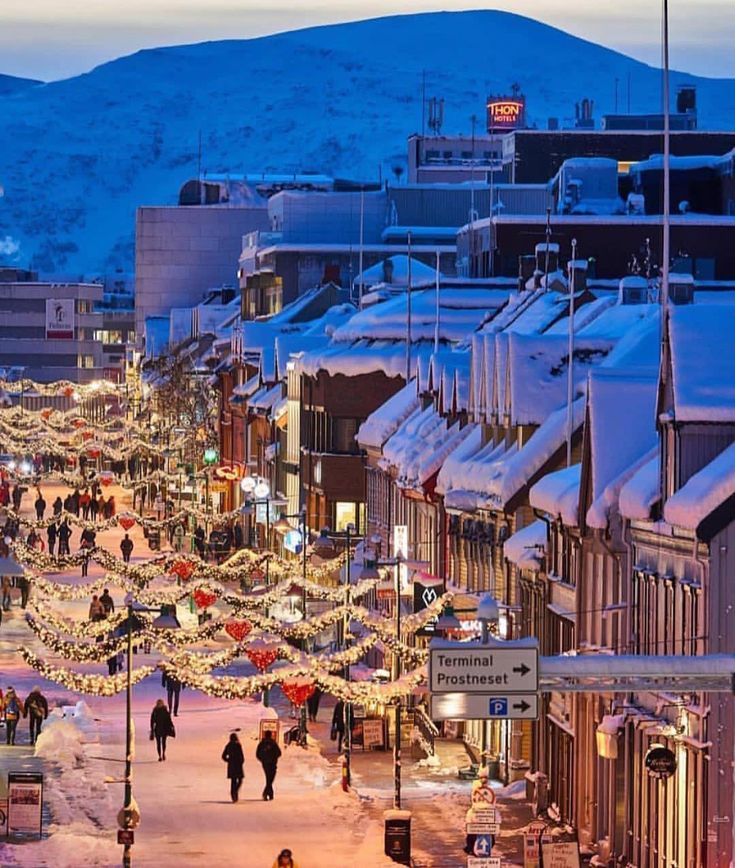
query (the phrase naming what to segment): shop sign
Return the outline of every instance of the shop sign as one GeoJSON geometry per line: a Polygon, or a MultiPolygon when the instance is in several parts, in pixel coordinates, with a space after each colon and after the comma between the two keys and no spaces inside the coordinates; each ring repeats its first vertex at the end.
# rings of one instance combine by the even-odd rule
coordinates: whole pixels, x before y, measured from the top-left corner
{"type": "Polygon", "coordinates": [[[645,756],[644,763],[650,777],[661,780],[666,779],[673,775],[676,770],[677,764],[676,757],[674,753],[663,745],[657,744],[653,744],[649,749],[645,756]]]}

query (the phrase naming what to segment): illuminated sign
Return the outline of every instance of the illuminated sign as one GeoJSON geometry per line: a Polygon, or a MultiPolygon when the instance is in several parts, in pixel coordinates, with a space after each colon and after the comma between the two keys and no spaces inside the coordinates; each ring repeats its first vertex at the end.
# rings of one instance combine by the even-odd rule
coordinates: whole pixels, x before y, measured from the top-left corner
{"type": "Polygon", "coordinates": [[[487,126],[489,132],[500,130],[512,130],[524,126],[525,104],[525,99],[511,99],[499,98],[487,100],[487,126]]]}

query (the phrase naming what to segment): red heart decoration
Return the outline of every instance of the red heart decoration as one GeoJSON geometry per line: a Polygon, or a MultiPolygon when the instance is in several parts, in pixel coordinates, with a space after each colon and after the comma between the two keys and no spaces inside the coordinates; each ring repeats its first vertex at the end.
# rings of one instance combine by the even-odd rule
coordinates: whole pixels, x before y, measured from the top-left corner
{"type": "Polygon", "coordinates": [[[52,410],[50,408],[46,408],[42,410],[41,411],[41,416],[44,420],[48,420],[52,414],[52,410]]]}
{"type": "Polygon", "coordinates": [[[80,429],[85,427],[86,425],[86,420],[82,418],[78,418],[73,420],[72,424],[75,428],[80,429]]]}
{"type": "Polygon", "coordinates": [[[175,575],[183,581],[188,580],[194,572],[196,566],[191,562],[185,559],[181,559],[174,562],[171,568],[170,572],[175,575]]]}
{"type": "Polygon", "coordinates": [[[229,620],[225,625],[225,630],[228,635],[238,642],[242,641],[251,631],[252,627],[248,621],[229,620]]]}
{"type": "Polygon", "coordinates": [[[112,478],[108,476],[109,477],[100,477],[100,481],[102,486],[106,487],[110,486],[113,482],[112,478]]]}
{"type": "Polygon", "coordinates": [[[201,590],[196,590],[193,595],[194,600],[198,608],[205,609],[214,603],[215,603],[218,598],[216,594],[201,590]]]}
{"type": "Polygon", "coordinates": [[[74,394],[75,389],[71,386],[68,386],[64,388],[63,393],[66,397],[72,397],[74,394]]]}
{"type": "Polygon", "coordinates": [[[129,516],[122,516],[118,518],[118,522],[123,529],[127,531],[135,525],[135,519],[129,516]]]}
{"type": "Polygon", "coordinates": [[[265,672],[270,665],[278,658],[278,652],[276,648],[271,646],[262,645],[261,647],[252,646],[246,649],[245,653],[255,667],[261,672],[265,672]]]}
{"type": "Polygon", "coordinates": [[[94,432],[90,431],[83,431],[81,436],[82,436],[83,441],[88,441],[94,438],[94,432]]]}
{"type": "Polygon", "coordinates": [[[87,449],[87,454],[90,458],[94,459],[99,458],[101,453],[100,449],[92,447],[87,449]]]}
{"type": "Polygon", "coordinates": [[[281,689],[288,699],[296,706],[300,706],[315,692],[315,684],[311,682],[298,680],[300,681],[285,682],[281,683],[281,689]]]}

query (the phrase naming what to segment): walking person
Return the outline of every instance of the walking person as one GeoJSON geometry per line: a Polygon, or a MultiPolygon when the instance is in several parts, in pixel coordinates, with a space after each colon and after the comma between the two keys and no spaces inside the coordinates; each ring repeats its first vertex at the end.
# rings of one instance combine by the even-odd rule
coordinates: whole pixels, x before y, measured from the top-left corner
{"type": "Polygon", "coordinates": [[[115,609],[114,602],[111,596],[108,588],[105,588],[100,598],[100,602],[104,609],[106,619],[113,613],[115,609]]]}
{"type": "Polygon", "coordinates": [[[342,744],[345,733],[345,704],[343,700],[339,699],[335,706],[332,719],[331,730],[331,740],[337,740],[337,750],[340,754],[342,749],[342,744]]]}
{"type": "Polygon", "coordinates": [[[24,716],[29,718],[30,736],[30,744],[34,746],[41,731],[43,721],[47,719],[48,715],[48,702],[41,692],[40,687],[35,686],[25,701],[24,716]]]}
{"type": "Polygon", "coordinates": [[[47,505],[45,500],[42,495],[42,494],[39,488],[37,498],[34,504],[36,515],[38,521],[43,520],[45,511],[47,505]]]}
{"type": "Polygon", "coordinates": [[[24,573],[16,579],[16,585],[20,591],[21,595],[21,608],[24,609],[27,607],[30,589],[30,582],[28,578],[24,573]]]}
{"type": "Polygon", "coordinates": [[[184,543],[184,529],[182,524],[178,523],[174,529],[173,534],[173,546],[176,552],[179,553],[183,551],[184,543]]]}
{"type": "Polygon", "coordinates": [[[91,498],[88,489],[86,487],[79,496],[79,504],[82,514],[82,516],[85,521],[89,519],[90,506],[91,498]]]}
{"type": "Polygon", "coordinates": [[[282,752],[273,737],[273,733],[269,730],[265,730],[264,737],[259,743],[256,750],[256,758],[262,765],[265,777],[265,786],[262,794],[263,800],[273,800],[274,796],[273,785],[277,772],[277,764],[282,752]]]}
{"type": "Polygon", "coordinates": [[[94,496],[90,496],[89,507],[89,520],[96,523],[98,515],[98,500],[94,496]]]}
{"type": "Polygon", "coordinates": [[[103,521],[105,517],[106,511],[106,503],[103,495],[100,493],[99,497],[97,501],[97,517],[98,521],[103,521]]]}
{"type": "Polygon", "coordinates": [[[14,511],[17,513],[20,512],[21,503],[24,489],[17,483],[13,488],[11,497],[14,511]]]}
{"type": "Polygon", "coordinates": [[[291,849],[285,848],[279,854],[273,864],[272,868],[299,868],[293,859],[291,849]]]}
{"type": "Polygon", "coordinates": [[[56,542],[58,534],[58,529],[56,524],[52,522],[49,526],[47,530],[48,548],[49,555],[53,556],[56,542]]]}
{"type": "Polygon", "coordinates": [[[167,698],[168,710],[174,716],[178,716],[179,703],[182,686],[181,682],[173,676],[164,672],[162,678],[162,686],[166,687],[167,691],[167,698]]]}
{"type": "Polygon", "coordinates": [[[227,764],[227,776],[230,781],[230,787],[231,799],[233,803],[237,802],[239,797],[239,793],[244,776],[244,754],[240,743],[237,734],[233,732],[230,735],[229,740],[224,749],[221,757],[227,764]]]}
{"type": "Polygon", "coordinates": [[[155,738],[159,761],[165,761],[166,757],[166,742],[168,737],[175,737],[175,728],[171,716],[162,699],[158,699],[152,711],[150,723],[151,728],[150,735],[152,741],[155,738]]]}
{"type": "Polygon", "coordinates": [[[89,609],[88,617],[91,622],[98,622],[104,620],[106,616],[104,607],[97,595],[93,595],[89,609]]]}
{"type": "Polygon", "coordinates": [[[309,721],[316,722],[319,707],[322,694],[322,691],[317,685],[311,695],[307,700],[307,708],[309,721]]]}
{"type": "Polygon", "coordinates": [[[61,497],[57,496],[52,505],[53,509],[54,516],[56,517],[60,516],[64,506],[61,497]]]}
{"type": "Polygon", "coordinates": [[[3,707],[5,715],[6,729],[6,741],[7,745],[15,745],[15,740],[17,724],[20,717],[23,713],[23,706],[22,702],[15,692],[13,686],[8,686],[3,702],[3,707]]]}
{"type": "Polygon", "coordinates": [[[10,611],[11,601],[11,590],[12,586],[10,576],[3,576],[0,583],[2,590],[2,608],[6,611],[10,611]]]}
{"type": "Polygon", "coordinates": [[[127,532],[120,544],[120,548],[122,553],[124,563],[129,563],[134,546],[133,542],[130,538],[127,532]]]}

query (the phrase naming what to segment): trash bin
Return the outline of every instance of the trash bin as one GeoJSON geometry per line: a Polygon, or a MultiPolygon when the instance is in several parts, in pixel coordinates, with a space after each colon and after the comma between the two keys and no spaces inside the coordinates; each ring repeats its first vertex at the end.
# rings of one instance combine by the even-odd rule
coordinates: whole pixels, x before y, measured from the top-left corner
{"type": "Polygon", "coordinates": [[[409,866],[411,858],[411,811],[393,809],[384,812],[385,828],[385,843],[384,852],[395,862],[409,866]]]}

